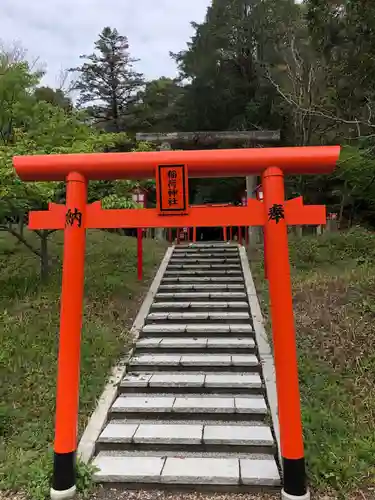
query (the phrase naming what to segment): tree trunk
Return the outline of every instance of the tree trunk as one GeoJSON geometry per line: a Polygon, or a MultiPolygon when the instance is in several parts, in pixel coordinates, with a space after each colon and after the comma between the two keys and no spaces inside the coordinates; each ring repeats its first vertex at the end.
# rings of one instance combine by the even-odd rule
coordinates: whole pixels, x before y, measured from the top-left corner
{"type": "Polygon", "coordinates": [[[162,228],[156,228],[155,231],[155,239],[157,239],[159,241],[164,241],[164,229],[162,228]]]}
{"type": "MultiPolygon", "coordinates": [[[[24,228],[25,224],[24,215],[21,215],[19,219],[18,226],[18,232],[22,239],[23,237],[24,239],[24,228]]],[[[19,239],[17,242],[17,245],[21,244],[21,242],[19,239]]]]}
{"type": "Polygon", "coordinates": [[[338,225],[338,221],[336,220],[329,219],[327,222],[327,232],[331,233],[333,232],[337,232],[338,228],[339,229],[338,225]]]}
{"type": "Polygon", "coordinates": [[[338,229],[341,229],[342,227],[343,217],[344,207],[345,209],[346,196],[344,193],[342,196],[340,207],[339,217],[338,224],[338,229]]]}
{"type": "Polygon", "coordinates": [[[46,283],[48,279],[49,271],[48,247],[48,240],[49,232],[46,230],[42,230],[40,233],[41,244],[40,249],[41,257],[40,255],[41,273],[41,282],[46,283]]]}
{"type": "Polygon", "coordinates": [[[351,228],[352,228],[354,220],[355,220],[356,214],[356,208],[355,203],[353,203],[350,211],[350,215],[348,227],[351,228]]]}
{"type": "Polygon", "coordinates": [[[24,227],[25,223],[24,214],[22,214],[21,218],[20,216],[19,225],[19,234],[22,236],[20,237],[24,237],[24,227]]]}

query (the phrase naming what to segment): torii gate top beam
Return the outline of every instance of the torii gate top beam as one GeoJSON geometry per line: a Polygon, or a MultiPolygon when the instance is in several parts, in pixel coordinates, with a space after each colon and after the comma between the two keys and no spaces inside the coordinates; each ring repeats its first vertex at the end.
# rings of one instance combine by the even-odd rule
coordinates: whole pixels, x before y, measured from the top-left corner
{"type": "Polygon", "coordinates": [[[64,181],[70,172],[78,172],[89,180],[138,179],[155,177],[157,165],[170,165],[187,164],[189,177],[228,177],[258,175],[270,166],[278,167],[286,174],[321,174],[333,171],[340,154],[340,146],[318,146],[316,147],[296,147],[225,149],[209,150],[143,152],[52,155],[16,156],[13,160],[17,174],[23,181],[64,181]]]}

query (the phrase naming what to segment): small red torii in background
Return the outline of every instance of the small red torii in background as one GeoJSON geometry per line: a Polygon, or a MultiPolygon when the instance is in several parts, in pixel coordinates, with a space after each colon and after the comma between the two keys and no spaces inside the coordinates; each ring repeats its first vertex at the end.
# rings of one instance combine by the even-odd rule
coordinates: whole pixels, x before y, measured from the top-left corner
{"type": "Polygon", "coordinates": [[[326,222],[325,206],[304,206],[302,198],[285,201],[284,175],[324,174],[333,171],[340,154],[339,146],[312,147],[150,152],[55,155],[14,157],[14,165],[17,173],[23,181],[67,181],[66,205],[49,204],[49,211],[30,212],[29,229],[64,229],[64,247],[56,407],[54,471],[52,489],[56,498],[61,494],[75,490],[75,459],[77,436],[80,350],[84,280],[85,236],[86,229],[101,228],[200,227],[263,226],[265,239],[265,257],[269,286],[279,419],[284,492],[291,497],[308,498],[306,480],[299,393],[297,361],[288,246],[287,225],[322,224],[326,222]],[[169,207],[163,213],[163,191],[161,171],[174,172],[177,168],[193,177],[232,177],[262,175],[263,201],[249,198],[246,206],[206,207],[189,206],[187,196],[187,177],[182,178],[167,187],[174,195],[169,207]],[[138,179],[159,177],[158,209],[102,209],[100,201],[87,205],[87,184],[90,180],[138,179]],[[184,196],[181,200],[176,198],[177,188],[181,180],[184,196]]]}

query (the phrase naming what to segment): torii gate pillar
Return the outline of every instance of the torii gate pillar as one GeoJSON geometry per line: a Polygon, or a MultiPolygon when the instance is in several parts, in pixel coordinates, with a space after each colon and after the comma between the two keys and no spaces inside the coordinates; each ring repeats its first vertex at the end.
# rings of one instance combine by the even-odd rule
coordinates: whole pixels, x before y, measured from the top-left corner
{"type": "Polygon", "coordinates": [[[281,454],[283,462],[284,490],[290,496],[285,498],[310,498],[307,495],[301,415],[297,362],[296,336],[294,319],[288,245],[287,223],[282,215],[285,211],[284,178],[283,172],[279,168],[270,167],[263,174],[264,207],[267,218],[264,228],[265,232],[265,240],[264,245],[267,250],[265,261],[267,267],[272,325],[273,348],[275,364],[279,422],[280,428],[281,454]],[[277,213],[273,213],[277,206],[277,213]]]}
{"type": "Polygon", "coordinates": [[[56,405],[54,457],[54,471],[52,485],[52,495],[58,495],[60,491],[75,492],[75,452],[77,444],[78,413],[79,405],[80,352],[84,289],[85,239],[86,234],[85,225],[87,194],[87,181],[81,174],[73,172],[67,176],[66,197],[66,227],[64,233],[63,265],[60,322],[60,338],[58,359],[56,405]]]}

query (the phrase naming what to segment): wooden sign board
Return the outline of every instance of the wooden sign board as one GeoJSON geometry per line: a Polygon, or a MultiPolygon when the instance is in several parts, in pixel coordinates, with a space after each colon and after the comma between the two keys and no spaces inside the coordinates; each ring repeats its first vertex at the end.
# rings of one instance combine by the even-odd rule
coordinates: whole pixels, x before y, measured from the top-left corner
{"type": "Polygon", "coordinates": [[[189,204],[188,195],[188,180],[187,165],[159,165],[157,168],[156,182],[157,192],[157,208],[160,215],[183,215],[188,213],[189,204]]]}

